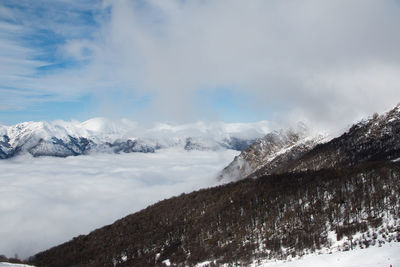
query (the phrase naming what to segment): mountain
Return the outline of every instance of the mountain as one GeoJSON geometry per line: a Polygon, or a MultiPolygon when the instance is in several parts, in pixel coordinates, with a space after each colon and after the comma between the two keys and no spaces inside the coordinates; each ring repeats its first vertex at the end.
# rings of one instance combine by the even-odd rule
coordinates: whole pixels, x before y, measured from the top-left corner
{"type": "Polygon", "coordinates": [[[66,243],[35,255],[30,261],[34,266],[166,266],[167,262],[174,266],[192,266],[206,261],[213,262],[215,266],[238,263],[245,266],[258,259],[274,260],[279,259],[286,259],[311,253],[347,250],[354,248],[364,248],[389,242],[400,241],[400,163],[389,162],[360,163],[356,167],[264,176],[257,179],[246,179],[226,185],[182,195],[158,203],[109,225],[94,231],[87,235],[79,236],[66,243]]]}
{"type": "MultiPolygon", "coordinates": [[[[384,160],[392,160],[400,158],[400,104],[388,112],[381,115],[375,114],[370,118],[353,125],[349,130],[340,136],[328,142],[319,144],[300,157],[294,160],[286,162],[275,169],[276,173],[294,172],[312,170],[317,170],[329,168],[336,168],[342,166],[352,166],[362,162],[384,160]]],[[[262,167],[251,176],[255,177],[270,173],[268,167],[262,167]]]]}
{"type": "Polygon", "coordinates": [[[288,162],[293,161],[312,149],[319,143],[323,141],[327,138],[327,135],[319,133],[317,134],[311,132],[306,125],[300,123],[294,128],[272,132],[258,139],[246,149],[242,151],[240,155],[236,156],[232,162],[221,172],[218,178],[219,180],[230,181],[234,181],[242,179],[252,174],[258,170],[263,169],[265,175],[273,173],[278,168],[288,162]]]}
{"type": "Polygon", "coordinates": [[[273,159],[264,164],[247,178],[220,186],[178,196],[155,204],[119,220],[114,223],[33,256],[29,262],[37,266],[213,266],[240,264],[246,266],[262,261],[288,260],[308,254],[362,249],[393,242],[400,242],[400,167],[399,138],[400,110],[399,106],[381,116],[376,115],[351,127],[346,133],[325,143],[311,144],[309,149],[301,149],[309,140],[305,128],[271,133],[247,150],[256,155],[256,148],[266,146],[261,154],[266,159],[270,154],[273,159]],[[298,147],[301,152],[292,151],[293,157],[285,156],[281,162],[272,167],[268,165],[280,154],[298,147]]]}
{"type": "Polygon", "coordinates": [[[219,175],[219,179],[229,181],[233,181],[249,177],[255,178],[261,176],[276,173],[281,173],[323,169],[326,168],[334,168],[338,166],[351,166],[364,161],[389,160],[400,157],[400,104],[388,112],[381,115],[375,114],[370,118],[353,125],[349,130],[340,136],[329,141],[329,136],[325,134],[311,134],[309,130],[303,125],[299,125],[296,129],[290,129],[285,131],[273,132],[257,140],[232,161],[219,175]]]}
{"type": "Polygon", "coordinates": [[[242,150],[247,147],[258,137],[265,135],[269,126],[267,122],[249,123],[209,123],[201,122],[183,125],[159,124],[149,128],[143,128],[134,122],[126,120],[113,121],[101,118],[96,118],[81,123],[76,121],[68,122],[63,121],[45,122],[25,122],[10,126],[0,125],[0,159],[10,158],[16,155],[28,153],[34,156],[50,156],[63,157],[102,152],[110,153],[153,152],[159,149],[174,147],[190,150],[210,150],[227,149],[242,150]]]}

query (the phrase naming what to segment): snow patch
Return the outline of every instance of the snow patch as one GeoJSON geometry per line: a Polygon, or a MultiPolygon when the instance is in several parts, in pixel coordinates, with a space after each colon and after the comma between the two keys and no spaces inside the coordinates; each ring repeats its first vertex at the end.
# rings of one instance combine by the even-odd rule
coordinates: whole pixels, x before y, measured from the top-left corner
{"type": "Polygon", "coordinates": [[[255,261],[249,266],[256,267],[267,267],[271,266],[278,267],[307,267],[311,266],[332,267],[357,267],[361,266],[370,267],[378,267],[382,266],[387,267],[391,265],[394,267],[400,265],[400,243],[396,242],[385,244],[380,247],[371,247],[367,249],[359,249],[342,252],[337,252],[330,254],[317,255],[315,254],[308,255],[301,258],[293,259],[290,261],[275,261],[271,262],[255,261]]]}
{"type": "Polygon", "coordinates": [[[165,259],[167,260],[162,261],[162,263],[168,266],[171,266],[171,263],[169,259],[165,259]]]}
{"type": "Polygon", "coordinates": [[[400,156],[399,158],[392,160],[392,162],[399,162],[400,160],[400,156]]]}
{"type": "Polygon", "coordinates": [[[4,262],[0,262],[0,267],[35,267],[31,265],[20,264],[10,263],[4,262]]]}

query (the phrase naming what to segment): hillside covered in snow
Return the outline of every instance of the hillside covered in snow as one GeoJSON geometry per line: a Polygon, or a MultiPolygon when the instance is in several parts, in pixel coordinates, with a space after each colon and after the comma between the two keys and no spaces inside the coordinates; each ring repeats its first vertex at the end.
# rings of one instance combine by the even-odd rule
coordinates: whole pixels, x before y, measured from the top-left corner
{"type": "Polygon", "coordinates": [[[400,241],[400,189],[399,185],[400,169],[399,163],[387,162],[363,163],[356,167],[264,176],[257,179],[247,179],[214,188],[201,190],[162,201],[145,209],[92,232],[88,235],[79,236],[68,242],[35,255],[30,261],[36,266],[162,266],[167,260],[174,266],[181,265],[192,266],[205,261],[211,261],[218,265],[237,262],[246,266],[257,259],[274,260],[283,260],[320,252],[329,252],[350,250],[355,247],[362,249],[400,241]]]}
{"type": "Polygon", "coordinates": [[[257,140],[239,155],[220,173],[219,178],[228,181],[234,181],[249,177],[256,178],[268,174],[316,170],[346,166],[351,166],[365,161],[394,160],[400,157],[400,104],[382,115],[376,114],[355,124],[347,131],[338,137],[334,138],[325,133],[314,133],[303,124],[299,124],[296,128],[272,132],[257,140]]]}
{"type": "Polygon", "coordinates": [[[271,132],[264,136],[258,139],[238,155],[234,159],[229,165],[222,170],[218,177],[219,180],[226,181],[234,181],[243,179],[261,169],[263,169],[265,174],[270,174],[283,165],[298,158],[314,148],[317,144],[322,143],[328,139],[328,134],[322,133],[315,133],[305,125],[300,123],[295,127],[271,132]]]}
{"type": "Polygon", "coordinates": [[[62,157],[73,156],[97,152],[108,153],[154,152],[159,149],[176,147],[188,150],[212,150],[225,149],[242,150],[249,146],[256,139],[268,133],[270,125],[266,122],[248,123],[210,123],[200,122],[192,124],[178,125],[161,123],[148,128],[142,127],[136,123],[128,120],[113,121],[102,118],[96,118],[81,123],[76,121],[68,122],[63,121],[45,122],[25,122],[10,126],[0,125],[0,159],[4,159],[27,153],[36,156],[51,156],[62,157]]]}
{"type": "Polygon", "coordinates": [[[287,156],[270,170],[270,155],[275,158],[300,145],[307,143],[310,139],[301,131],[287,131],[282,134],[273,133],[259,140],[245,152],[251,151],[257,156],[257,147],[265,148],[261,154],[268,161],[254,172],[245,179],[212,188],[204,189],[164,200],[85,235],[78,236],[70,241],[37,254],[30,259],[30,263],[42,266],[217,266],[237,264],[248,266],[255,263],[266,264],[276,261],[280,262],[320,253],[324,254],[380,247],[400,241],[400,154],[399,145],[400,105],[380,116],[375,114],[369,119],[356,124],[344,134],[325,143],[311,144],[302,152],[287,156]]]}

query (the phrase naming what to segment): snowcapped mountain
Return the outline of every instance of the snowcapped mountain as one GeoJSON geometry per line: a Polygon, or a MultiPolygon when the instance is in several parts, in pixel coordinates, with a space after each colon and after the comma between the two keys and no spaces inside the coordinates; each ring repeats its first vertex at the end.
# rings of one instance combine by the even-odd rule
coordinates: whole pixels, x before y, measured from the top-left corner
{"type": "Polygon", "coordinates": [[[45,122],[25,122],[10,126],[0,125],[0,159],[9,158],[19,154],[29,153],[35,156],[52,156],[63,157],[75,155],[87,154],[93,152],[124,153],[137,152],[153,152],[159,149],[173,147],[179,147],[186,150],[208,150],[227,149],[242,150],[248,146],[257,138],[264,135],[268,132],[269,126],[267,122],[247,123],[214,123],[198,122],[193,124],[177,125],[162,123],[157,124],[149,128],[142,127],[136,123],[125,119],[114,121],[102,118],[95,118],[81,123],[77,121],[67,122],[63,121],[45,122]]]}
{"type": "Polygon", "coordinates": [[[328,138],[328,134],[314,133],[302,123],[299,123],[296,127],[284,130],[274,131],[258,139],[239,155],[235,157],[233,161],[221,172],[218,178],[221,180],[230,181],[236,181],[244,178],[263,168],[265,170],[264,174],[269,174],[273,172],[278,168],[284,164],[298,158],[315,147],[315,146],[328,138]]]}
{"type": "Polygon", "coordinates": [[[340,136],[326,143],[320,144],[296,160],[279,170],[280,173],[285,172],[293,172],[309,170],[318,170],[326,168],[335,168],[339,166],[352,166],[361,162],[372,161],[397,160],[400,156],[400,104],[391,110],[381,115],[375,114],[371,117],[353,125],[349,130],[340,136]]]}
{"type": "Polygon", "coordinates": [[[400,157],[400,104],[393,109],[381,115],[375,114],[371,117],[353,125],[349,130],[340,136],[331,140],[328,134],[313,133],[302,124],[298,125],[297,128],[270,133],[256,141],[238,156],[220,173],[219,180],[233,181],[249,177],[254,178],[275,173],[281,173],[334,168],[338,166],[351,166],[365,161],[392,160],[400,157]]]}
{"type": "Polygon", "coordinates": [[[29,263],[40,266],[166,266],[224,266],[233,265],[250,266],[254,261],[268,263],[302,257],[309,254],[330,253],[378,247],[400,241],[400,105],[380,116],[376,114],[370,118],[354,125],[346,133],[329,141],[324,135],[313,134],[302,123],[293,129],[273,132],[258,140],[235,159],[238,165],[232,164],[225,169],[227,176],[237,170],[239,179],[248,173],[258,179],[246,179],[174,197],[157,203],[88,234],[75,237],[70,241],[37,254],[29,259],[29,263]],[[248,164],[245,168],[237,168],[239,163],[248,164]]]}

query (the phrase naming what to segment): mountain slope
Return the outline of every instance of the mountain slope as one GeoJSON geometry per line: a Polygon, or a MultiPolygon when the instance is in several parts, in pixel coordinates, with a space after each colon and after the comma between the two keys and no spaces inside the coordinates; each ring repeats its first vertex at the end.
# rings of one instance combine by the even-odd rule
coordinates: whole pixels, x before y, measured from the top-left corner
{"type": "Polygon", "coordinates": [[[296,159],[303,155],[312,149],[326,138],[326,135],[320,134],[311,134],[309,129],[303,124],[298,124],[296,128],[292,129],[276,131],[270,133],[265,136],[258,139],[239,155],[235,157],[233,161],[220,173],[218,179],[228,181],[234,181],[242,179],[262,168],[264,171],[264,176],[272,173],[283,165],[296,159]]]}
{"type": "Polygon", "coordinates": [[[159,149],[172,147],[176,147],[188,150],[208,150],[227,149],[242,150],[252,143],[255,139],[265,134],[268,128],[268,123],[263,122],[243,124],[209,123],[200,122],[193,124],[180,125],[158,124],[148,129],[140,127],[137,123],[126,120],[112,121],[101,118],[96,118],[81,123],[75,121],[71,122],[57,121],[51,123],[45,122],[26,122],[11,126],[0,125],[0,159],[10,158],[19,154],[29,153],[34,156],[53,156],[62,157],[86,154],[94,152],[121,153],[140,152],[154,152],[159,149]]]}
{"type": "Polygon", "coordinates": [[[31,259],[31,263],[40,266],[163,266],[163,262],[169,262],[175,266],[192,266],[200,262],[213,261],[216,265],[237,262],[246,266],[255,259],[284,259],[324,250],[325,252],[351,249],[356,246],[363,248],[388,242],[400,241],[400,163],[386,162],[363,163],[350,168],[323,170],[312,172],[264,176],[257,179],[247,179],[214,188],[202,190],[163,201],[92,232],[88,235],[76,237],[71,241],[36,255],[31,259]]]}
{"type": "Polygon", "coordinates": [[[239,263],[245,265],[260,259],[267,260],[286,259],[311,253],[349,250],[356,246],[362,248],[400,240],[400,106],[387,113],[356,124],[345,134],[328,142],[314,146],[315,142],[307,146],[309,139],[302,131],[288,131],[281,134],[273,133],[261,139],[247,150],[253,153],[248,158],[255,162],[254,167],[263,166],[242,180],[214,188],[202,190],[163,201],[97,230],[34,256],[30,262],[39,266],[163,266],[167,263],[179,266],[193,266],[206,260],[212,265],[239,263]],[[263,150],[257,155],[259,147],[263,150]]]}
{"type": "MultiPolygon", "coordinates": [[[[327,168],[335,168],[339,166],[351,166],[361,162],[383,160],[392,160],[400,157],[400,104],[386,113],[381,115],[375,114],[370,118],[354,125],[344,134],[326,143],[320,144],[300,157],[282,166],[275,171],[278,173],[311,170],[317,170],[327,168]]],[[[255,177],[268,173],[268,169],[263,167],[252,176],[255,177]]]]}
{"type": "Polygon", "coordinates": [[[272,133],[260,138],[253,144],[233,160],[221,173],[219,178],[229,181],[232,181],[249,177],[255,178],[264,175],[275,173],[281,173],[312,170],[317,170],[327,168],[333,168],[341,166],[349,166],[366,161],[387,160],[400,158],[400,105],[386,113],[381,115],[374,114],[371,118],[354,125],[345,133],[338,137],[326,142],[328,136],[319,134],[312,136],[305,134],[301,130],[276,133],[272,133]]]}

